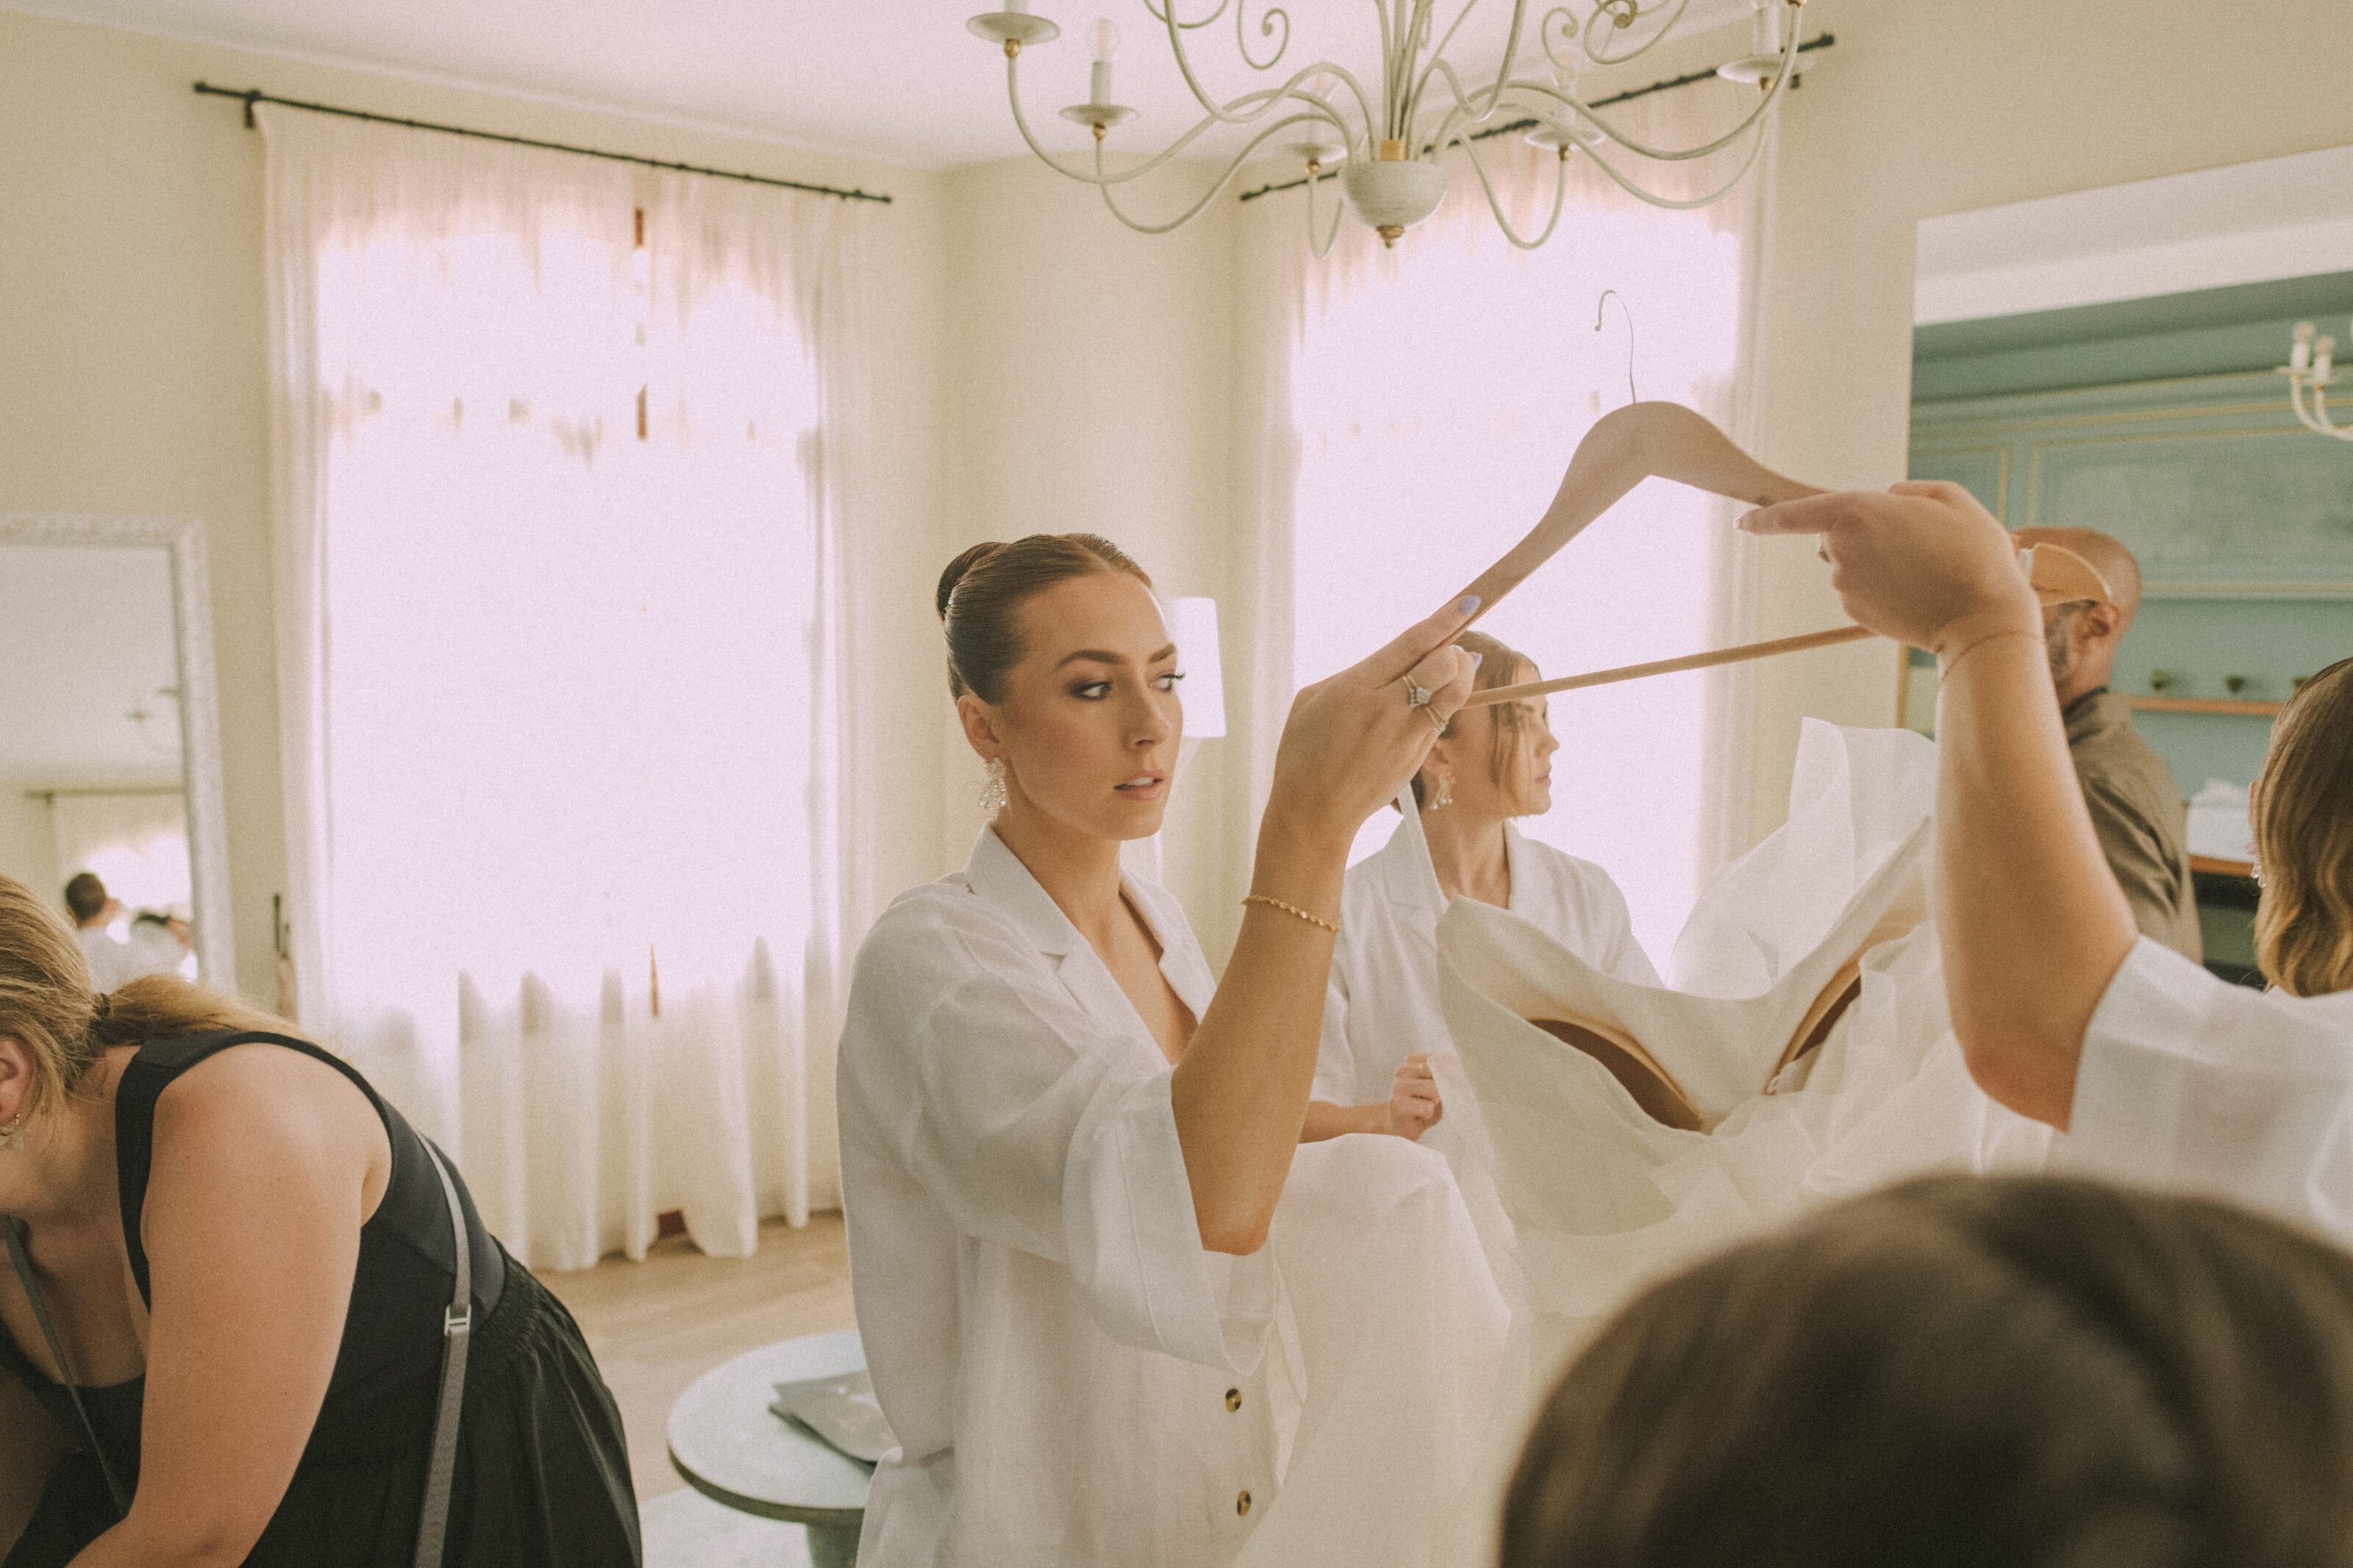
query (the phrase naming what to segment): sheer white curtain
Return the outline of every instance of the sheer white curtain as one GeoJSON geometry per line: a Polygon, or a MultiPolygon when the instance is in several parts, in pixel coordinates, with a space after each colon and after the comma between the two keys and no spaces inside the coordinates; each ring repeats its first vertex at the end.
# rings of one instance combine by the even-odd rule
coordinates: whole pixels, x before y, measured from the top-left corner
{"type": "Polygon", "coordinates": [[[674,1206],[706,1252],[751,1252],[759,1218],[836,1202],[830,1059],[848,905],[841,851],[857,795],[844,731],[842,539],[858,468],[853,300],[857,215],[839,203],[576,157],[266,109],[280,651],[293,930],[304,1025],[338,1043],[409,1113],[458,1153],[491,1224],[529,1263],[581,1268],[615,1247],[638,1257],[674,1206]]]}
{"type": "MultiPolygon", "coordinates": [[[[1662,211],[1629,198],[1578,153],[1569,163],[1567,206],[1548,246],[1520,251],[1499,232],[1468,163],[1458,154],[1441,210],[1388,251],[1351,218],[1329,258],[1314,260],[1303,240],[1299,192],[1255,204],[1244,225],[1243,343],[1258,362],[1244,389],[1240,507],[1261,542],[1248,573],[1257,646],[1290,655],[1257,676],[1249,768],[1261,795],[1288,690],[1352,662],[1473,577],[1542,515],[1574,446],[1596,417],[1629,400],[1629,363],[1641,397],[1688,403],[1738,433],[1766,172],[1720,203],[1689,212],[1662,211]]],[[[1717,803],[1744,797],[1737,690],[1693,674],[1555,697],[1554,812],[1523,825],[1535,836],[1607,867],[1626,889],[1639,935],[1662,961],[1704,876],[1728,848],[1717,803]]],[[[1747,621],[1742,556],[1725,503],[1653,481],[1635,492],[1485,620],[1484,627],[1557,675],[1695,650],[1738,636],[1747,621]]],[[[1657,95],[1614,111],[1646,139],[1690,144],[1742,112],[1736,89],[1712,85],[1657,95]]],[[[1521,233],[1541,227],[1556,176],[1555,154],[1498,137],[1480,155],[1521,233]]],[[[1384,840],[1395,819],[1383,813],[1366,827],[1359,856],[1384,840]]],[[[1712,159],[1689,174],[1694,186],[1729,169],[1712,159]]]]}

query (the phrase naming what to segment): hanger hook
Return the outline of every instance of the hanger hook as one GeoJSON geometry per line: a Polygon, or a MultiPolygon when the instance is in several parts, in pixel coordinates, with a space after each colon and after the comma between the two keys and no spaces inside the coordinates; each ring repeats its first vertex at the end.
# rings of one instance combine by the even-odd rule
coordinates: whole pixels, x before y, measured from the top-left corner
{"type": "Polygon", "coordinates": [[[1627,370],[1630,403],[1641,401],[1634,378],[1635,342],[1635,330],[1630,309],[1623,299],[1614,288],[1604,289],[1598,301],[1594,331],[1598,333],[1603,330],[1607,304],[1614,298],[1619,304],[1628,331],[1627,370]]]}

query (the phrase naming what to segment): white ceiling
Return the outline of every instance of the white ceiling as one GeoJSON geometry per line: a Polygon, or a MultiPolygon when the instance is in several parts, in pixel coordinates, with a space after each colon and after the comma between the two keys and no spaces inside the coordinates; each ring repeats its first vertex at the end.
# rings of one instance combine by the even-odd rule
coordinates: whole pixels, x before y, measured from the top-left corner
{"type": "MultiPolygon", "coordinates": [[[[965,16],[998,0],[32,0],[24,9],[161,35],[452,80],[722,128],[926,167],[951,167],[1021,153],[1023,145],[1007,110],[1003,57],[965,29],[965,16]]],[[[1128,140],[1155,145],[1192,121],[1191,103],[1160,28],[1137,0],[1035,0],[1033,9],[1063,24],[1064,37],[1023,57],[1021,80],[1032,124],[1052,128],[1051,146],[1085,148],[1086,132],[1058,120],[1055,109],[1085,99],[1092,22],[1110,15],[1124,31],[1115,98],[1145,110],[1128,140]]],[[[1289,0],[1295,32],[1284,71],[1324,57],[1377,75],[1376,9],[1366,0],[1289,0]]],[[[1226,21],[1189,35],[1194,63],[1209,89],[1228,97],[1268,82],[1240,63],[1229,11],[1226,21]]],[[[1451,54],[1460,62],[1494,58],[1512,8],[1493,0],[1474,13],[1451,54]]],[[[1749,0],[1692,0],[1680,29],[1686,33],[1746,15],[1749,0]]],[[[1233,0],[1248,11],[1255,47],[1268,0],[1233,0]]],[[[1181,0],[1183,16],[1201,16],[1211,0],[1181,0]]]]}
{"type": "Polygon", "coordinates": [[[2038,311],[2345,270],[2353,256],[2353,146],[2184,174],[1926,219],[1919,223],[1915,323],[1926,324],[2038,311]]]}
{"type": "Polygon", "coordinates": [[[164,548],[0,545],[0,774],[12,784],[177,776],[179,742],[177,702],[158,693],[178,685],[168,553],[164,548]],[[152,714],[143,729],[126,715],[138,706],[152,714]]]}

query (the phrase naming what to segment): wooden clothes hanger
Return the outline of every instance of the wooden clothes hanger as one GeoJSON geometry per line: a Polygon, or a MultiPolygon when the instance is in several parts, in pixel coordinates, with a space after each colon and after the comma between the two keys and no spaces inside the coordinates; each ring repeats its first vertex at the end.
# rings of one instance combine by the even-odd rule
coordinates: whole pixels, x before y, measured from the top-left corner
{"type": "MultiPolygon", "coordinates": [[[[1660,477],[1759,507],[1824,493],[1821,489],[1788,479],[1762,466],[1699,413],[1664,400],[1630,403],[1598,420],[1578,444],[1546,513],[1524,538],[1463,591],[1482,600],[1472,624],[1536,571],[1567,542],[1646,478],[1660,477]]],[[[1649,662],[1474,692],[1465,706],[1478,706],[1856,641],[1874,635],[1858,625],[1649,662]]],[[[2044,605],[2086,600],[2114,603],[2107,584],[2084,557],[2057,546],[2041,543],[2023,552],[2031,584],[2044,605]]]]}

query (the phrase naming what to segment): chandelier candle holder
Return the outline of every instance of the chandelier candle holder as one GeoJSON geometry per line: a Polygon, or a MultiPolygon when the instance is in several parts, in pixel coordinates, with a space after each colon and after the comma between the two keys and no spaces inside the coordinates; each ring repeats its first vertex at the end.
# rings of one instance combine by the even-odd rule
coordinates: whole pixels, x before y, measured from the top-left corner
{"type": "Polygon", "coordinates": [[[2353,443],[2353,426],[2339,426],[2331,419],[2327,404],[2327,388],[2336,383],[2334,355],[2337,341],[2331,335],[2316,333],[2316,324],[2306,321],[2295,326],[2289,363],[2276,371],[2289,379],[2292,406],[2299,421],[2310,430],[2353,443]]]}
{"type": "Polygon", "coordinates": [[[1570,5],[1548,10],[1528,40],[1526,0],[1514,0],[1499,66],[1471,87],[1449,53],[1481,0],[1466,0],[1440,32],[1438,0],[1372,0],[1382,38],[1377,77],[1324,58],[1296,68],[1279,82],[1219,101],[1207,91],[1192,60],[1188,38],[1231,16],[1236,48],[1251,71],[1271,75],[1291,51],[1291,14],[1274,5],[1250,22],[1250,0],[1220,0],[1204,16],[1186,20],[1176,0],[1142,0],[1202,113],[1162,149],[1114,168],[1106,145],[1111,131],[1137,119],[1139,111],[1113,100],[1113,75],[1120,32],[1108,18],[1094,24],[1089,100],[1059,111],[1093,132],[1092,167],[1055,155],[1039,143],[1022,104],[1019,67],[1024,51],[1053,42],[1061,29],[1021,0],[1003,0],[1006,7],[970,17],[968,30],[1002,48],[1012,119],[1033,154],[1060,174],[1096,186],[1112,215],[1138,233],[1165,234],[1190,221],[1268,144],[1305,165],[1309,244],[1317,257],[1329,252],[1344,210],[1377,232],[1388,247],[1440,206],[1450,177],[1438,159],[1458,145],[1465,151],[1497,224],[1514,246],[1533,249],[1551,237],[1563,210],[1569,157],[1579,150],[1630,195],[1656,206],[1685,210],[1720,200],[1755,168],[1777,107],[1801,68],[1799,20],[1804,0],[1753,0],[1751,54],[1718,68],[1718,75],[1759,88],[1757,106],[1716,139],[1682,149],[1651,145],[1615,124],[1577,94],[1579,64],[1615,66],[1642,56],[1674,31],[1691,0],[1597,0],[1582,17],[1570,5]],[[1535,121],[1525,140],[1558,155],[1549,216],[1533,235],[1519,233],[1505,212],[1475,144],[1482,135],[1519,121],[1535,121]],[[1222,126],[1248,136],[1192,205],[1168,222],[1145,222],[1122,208],[1118,188],[1152,175],[1222,126]],[[1714,188],[1679,198],[1649,188],[1620,164],[1620,157],[1657,166],[1686,163],[1738,148],[1738,169],[1714,188]],[[1318,216],[1317,187],[1336,170],[1341,199],[1326,222],[1318,216]]]}

